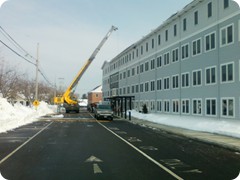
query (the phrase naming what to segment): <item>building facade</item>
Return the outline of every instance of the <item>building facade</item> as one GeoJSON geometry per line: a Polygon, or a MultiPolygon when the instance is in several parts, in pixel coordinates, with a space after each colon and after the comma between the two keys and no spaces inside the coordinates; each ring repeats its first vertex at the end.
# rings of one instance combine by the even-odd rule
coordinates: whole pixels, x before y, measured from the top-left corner
{"type": "Polygon", "coordinates": [[[92,90],[93,91],[88,92],[88,103],[89,105],[93,104],[96,104],[102,101],[102,86],[97,86],[97,87],[92,90]]]}
{"type": "Polygon", "coordinates": [[[150,112],[169,114],[193,116],[202,116],[220,118],[240,119],[240,17],[240,10],[238,5],[235,1],[229,0],[194,0],[180,11],[168,18],[165,22],[143,38],[130,46],[110,61],[104,63],[102,67],[103,73],[103,98],[108,98],[114,96],[123,96],[130,95],[135,97],[133,102],[135,110],[141,110],[143,105],[146,104],[150,112]]]}

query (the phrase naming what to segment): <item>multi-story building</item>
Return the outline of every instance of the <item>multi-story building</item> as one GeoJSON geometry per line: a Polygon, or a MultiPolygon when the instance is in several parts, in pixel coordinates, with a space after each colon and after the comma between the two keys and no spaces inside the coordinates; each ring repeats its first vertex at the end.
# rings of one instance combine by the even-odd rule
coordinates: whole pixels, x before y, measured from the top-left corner
{"type": "Polygon", "coordinates": [[[114,96],[135,96],[133,103],[136,110],[141,110],[143,103],[147,105],[149,111],[169,114],[213,117],[218,118],[223,118],[240,119],[240,23],[240,10],[238,5],[235,1],[229,0],[194,0],[180,11],[168,18],[165,22],[143,38],[126,49],[110,61],[103,64],[103,96],[105,99],[114,96]]]}
{"type": "Polygon", "coordinates": [[[102,86],[97,86],[97,87],[92,90],[93,91],[88,92],[88,103],[89,105],[98,103],[102,101],[102,86]]]}

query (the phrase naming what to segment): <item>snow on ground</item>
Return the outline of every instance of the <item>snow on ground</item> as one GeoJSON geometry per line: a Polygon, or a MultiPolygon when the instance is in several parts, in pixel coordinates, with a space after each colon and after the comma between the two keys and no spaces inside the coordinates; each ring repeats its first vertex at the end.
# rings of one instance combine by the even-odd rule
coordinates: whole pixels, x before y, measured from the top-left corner
{"type": "MultiPolygon", "coordinates": [[[[240,138],[240,120],[222,119],[221,120],[217,119],[201,117],[184,116],[166,115],[154,113],[145,114],[139,113],[135,110],[131,111],[132,116],[140,119],[157,123],[165,125],[183,128],[193,130],[214,133],[235,137],[240,138]]],[[[40,104],[37,110],[33,107],[27,107],[20,104],[15,104],[14,106],[8,103],[6,99],[0,97],[0,133],[8,131],[18,127],[38,120],[39,117],[44,115],[53,113],[57,111],[55,106],[51,106],[44,102],[40,102],[40,104]]],[[[61,115],[52,115],[53,118],[60,118],[64,116],[60,114],[61,115]]]]}
{"type": "Polygon", "coordinates": [[[160,124],[188,129],[198,131],[214,133],[224,135],[240,138],[240,120],[222,119],[218,119],[202,117],[183,116],[175,115],[166,115],[154,113],[144,114],[136,112],[138,111],[132,110],[134,111],[131,111],[132,116],[137,118],[140,119],[160,124]]]}
{"type": "Polygon", "coordinates": [[[21,103],[12,105],[8,103],[6,99],[0,97],[0,133],[8,131],[26,124],[28,124],[38,120],[38,117],[48,114],[56,112],[55,108],[54,106],[50,106],[46,103],[45,102],[41,102],[36,111],[35,107],[29,107],[23,106],[21,103]]]}

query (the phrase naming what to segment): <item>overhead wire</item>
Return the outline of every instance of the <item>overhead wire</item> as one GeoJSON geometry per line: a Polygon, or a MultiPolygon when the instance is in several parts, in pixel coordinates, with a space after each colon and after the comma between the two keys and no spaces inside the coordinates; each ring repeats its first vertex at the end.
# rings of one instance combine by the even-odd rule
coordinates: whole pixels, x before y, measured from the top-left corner
{"type": "Polygon", "coordinates": [[[22,58],[29,63],[35,66],[36,66],[36,63],[34,63],[27,59],[23,56],[21,55],[10,47],[5,43],[1,40],[0,41],[1,43],[10,50],[18,56],[22,58]]]}
{"type": "MultiPolygon", "coordinates": [[[[10,34],[5,31],[1,25],[0,27],[0,31],[5,37],[6,38],[9,40],[11,44],[15,46],[18,50],[20,50],[25,53],[25,57],[16,51],[8,45],[1,40],[0,41],[1,43],[11,51],[29,63],[35,66],[37,66],[37,64],[33,62],[26,58],[26,56],[28,56],[32,59],[37,60],[36,58],[31,55],[18,43],[10,36],[10,34]]],[[[51,83],[43,72],[44,71],[38,68],[38,71],[42,76],[48,84],[49,84],[53,87],[55,86],[51,84],[53,83],[51,83]]]]}

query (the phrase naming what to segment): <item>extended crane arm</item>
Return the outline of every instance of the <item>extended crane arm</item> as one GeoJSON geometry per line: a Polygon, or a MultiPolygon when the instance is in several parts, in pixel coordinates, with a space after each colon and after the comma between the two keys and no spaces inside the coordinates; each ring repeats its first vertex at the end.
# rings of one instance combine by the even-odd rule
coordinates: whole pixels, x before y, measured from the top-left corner
{"type": "Polygon", "coordinates": [[[115,31],[118,29],[114,26],[111,27],[111,28],[105,36],[89,58],[84,65],[80,70],[75,78],[65,92],[62,97],[63,101],[69,104],[74,104],[78,103],[76,101],[71,99],[70,95],[72,91],[72,90],[78,83],[82,76],[96,56],[113,31],[115,31]]]}

